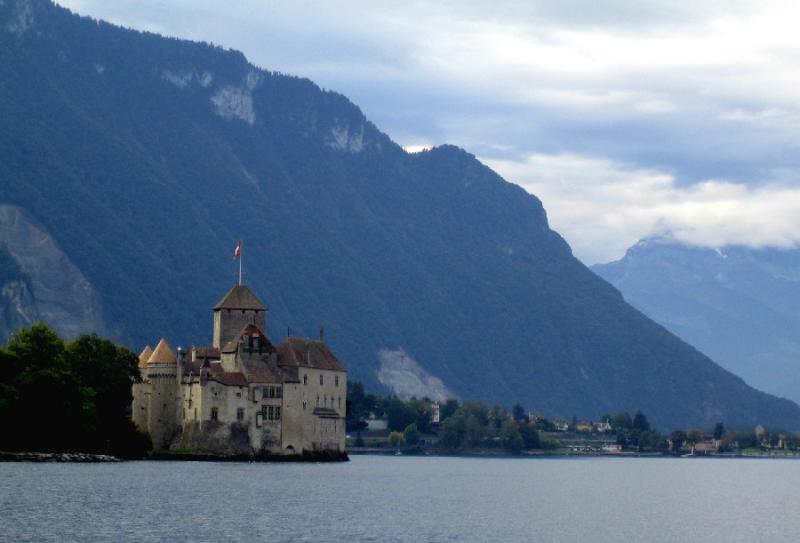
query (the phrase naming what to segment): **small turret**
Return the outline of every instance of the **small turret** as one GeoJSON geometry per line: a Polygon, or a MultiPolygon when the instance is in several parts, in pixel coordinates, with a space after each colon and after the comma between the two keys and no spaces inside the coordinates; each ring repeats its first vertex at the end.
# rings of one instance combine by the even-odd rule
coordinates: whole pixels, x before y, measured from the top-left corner
{"type": "Polygon", "coordinates": [[[138,362],[138,367],[141,369],[145,368],[149,359],[153,353],[152,348],[147,344],[139,355],[138,362]]]}
{"type": "Polygon", "coordinates": [[[166,340],[162,338],[157,345],[155,350],[152,353],[147,362],[147,365],[160,364],[176,364],[177,360],[175,354],[166,340]]]}

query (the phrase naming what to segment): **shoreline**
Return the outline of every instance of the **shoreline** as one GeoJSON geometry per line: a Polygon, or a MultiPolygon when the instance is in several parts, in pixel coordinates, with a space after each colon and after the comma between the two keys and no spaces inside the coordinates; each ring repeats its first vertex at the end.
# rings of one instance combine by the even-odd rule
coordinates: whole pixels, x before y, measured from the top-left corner
{"type": "Polygon", "coordinates": [[[41,452],[14,452],[0,451],[0,462],[22,462],[45,463],[115,463],[122,462],[123,459],[110,455],[75,452],[47,453],[41,452]]]}
{"type": "Polygon", "coordinates": [[[330,452],[306,453],[299,455],[220,455],[202,452],[155,452],[146,457],[125,459],[109,455],[75,452],[46,453],[42,452],[20,452],[0,451],[0,462],[62,463],[118,463],[131,460],[142,461],[194,461],[217,462],[244,462],[299,463],[305,462],[314,463],[320,463],[349,462],[348,452],[330,452]]]}
{"type": "Polygon", "coordinates": [[[355,449],[348,449],[348,454],[356,456],[368,455],[381,456],[436,457],[467,458],[541,459],[561,459],[600,458],[669,458],[696,459],[787,459],[800,460],[800,451],[796,453],[776,454],[772,453],[718,453],[697,455],[654,452],[647,452],[625,451],[617,453],[609,452],[590,452],[586,453],[550,451],[527,452],[520,454],[511,454],[499,451],[482,451],[478,450],[456,451],[427,451],[421,450],[401,451],[398,456],[397,451],[373,448],[359,448],[355,449]]]}

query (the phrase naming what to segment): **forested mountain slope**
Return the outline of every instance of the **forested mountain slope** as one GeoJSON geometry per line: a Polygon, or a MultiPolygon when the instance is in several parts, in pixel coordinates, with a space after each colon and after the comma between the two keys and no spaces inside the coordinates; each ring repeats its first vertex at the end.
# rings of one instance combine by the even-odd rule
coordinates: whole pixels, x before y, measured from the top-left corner
{"type": "MultiPolygon", "coordinates": [[[[517,401],[549,415],[596,417],[604,411],[643,409],[656,425],[756,424],[800,428],[800,407],[758,392],[628,305],[616,290],[576,260],[564,240],[549,228],[541,201],[501,178],[464,151],[449,145],[410,155],[375,128],[350,101],[307,80],[256,69],[239,52],[123,29],[77,16],[44,0],[3,0],[0,7],[0,204],[16,210],[54,243],[97,294],[105,330],[136,348],[163,335],[175,346],[210,342],[210,308],[235,280],[236,268],[230,256],[236,239],[244,238],[245,281],[269,306],[269,334],[278,342],[288,330],[313,336],[323,324],[327,339],[353,378],[406,390],[484,399],[509,405],[517,401]]],[[[26,269],[5,258],[7,274],[24,283],[26,269]]],[[[29,258],[36,257],[36,247],[17,246],[6,253],[29,258]]]]}

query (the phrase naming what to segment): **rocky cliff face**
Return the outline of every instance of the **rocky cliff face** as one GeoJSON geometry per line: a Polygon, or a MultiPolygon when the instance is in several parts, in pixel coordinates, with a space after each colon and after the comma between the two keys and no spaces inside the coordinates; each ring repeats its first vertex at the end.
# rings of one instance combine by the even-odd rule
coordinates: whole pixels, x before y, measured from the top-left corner
{"type": "Polygon", "coordinates": [[[0,260],[4,269],[2,283],[0,287],[0,337],[6,338],[20,328],[41,321],[48,323],[64,337],[73,337],[81,333],[97,332],[103,334],[106,330],[100,296],[80,271],[61,249],[50,234],[37,224],[20,209],[14,206],[0,205],[0,249],[5,255],[0,260]]]}

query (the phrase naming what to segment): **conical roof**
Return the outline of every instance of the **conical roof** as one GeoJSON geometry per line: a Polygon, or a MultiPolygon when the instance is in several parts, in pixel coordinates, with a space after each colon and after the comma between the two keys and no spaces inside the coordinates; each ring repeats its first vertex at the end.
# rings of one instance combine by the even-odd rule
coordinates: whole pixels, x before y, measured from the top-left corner
{"type": "Polygon", "coordinates": [[[166,340],[162,338],[157,345],[149,359],[147,364],[172,364],[177,363],[176,355],[175,354],[166,340]]]}
{"type": "Polygon", "coordinates": [[[227,309],[250,310],[266,310],[266,306],[255,296],[249,288],[243,285],[236,285],[215,305],[214,310],[227,309]]]}
{"type": "Polygon", "coordinates": [[[139,361],[138,366],[141,368],[146,366],[149,359],[153,353],[152,349],[148,344],[139,355],[139,361]]]}

